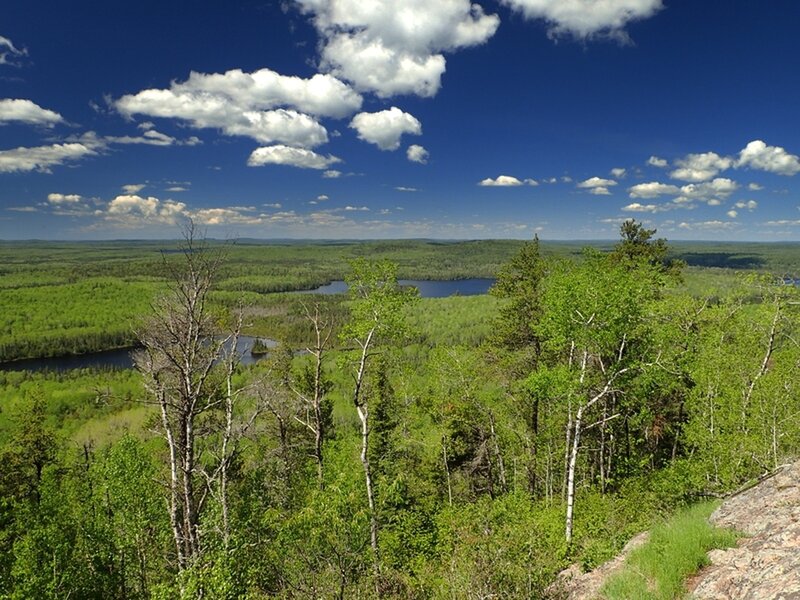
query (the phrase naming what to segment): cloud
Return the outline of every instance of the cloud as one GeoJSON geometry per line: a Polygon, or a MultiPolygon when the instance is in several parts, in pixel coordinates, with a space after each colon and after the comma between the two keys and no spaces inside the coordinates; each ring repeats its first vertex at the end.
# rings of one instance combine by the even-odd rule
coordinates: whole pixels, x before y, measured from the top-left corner
{"type": "Polygon", "coordinates": [[[429,157],[429,153],[424,147],[419,145],[413,144],[408,147],[407,152],[407,157],[409,161],[418,163],[422,164],[426,164],[429,157]]]}
{"type": "Polygon", "coordinates": [[[248,166],[261,166],[269,164],[294,166],[300,168],[323,170],[336,163],[343,162],[339,158],[332,155],[324,156],[310,150],[282,145],[274,145],[276,146],[261,147],[254,150],[248,160],[248,166]]]}
{"type": "Polygon", "coordinates": [[[27,49],[15,47],[11,40],[3,36],[0,36],[0,65],[5,65],[18,67],[22,64],[17,60],[28,55],[27,49]]]}
{"type": "Polygon", "coordinates": [[[56,205],[71,204],[75,204],[81,202],[82,198],[81,196],[76,194],[72,194],[50,193],[47,197],[47,201],[52,204],[56,205]]]}
{"type": "Polygon", "coordinates": [[[342,173],[341,171],[333,169],[328,169],[330,170],[325,170],[322,175],[323,178],[330,179],[335,179],[341,177],[342,173]]]}
{"type": "Polygon", "coordinates": [[[655,156],[650,156],[647,162],[648,165],[660,168],[666,168],[668,165],[668,160],[655,156]]]}
{"type": "Polygon", "coordinates": [[[681,196],[689,199],[706,200],[716,197],[721,198],[726,198],[740,187],[737,182],[727,178],[715,178],[714,180],[707,182],[683,185],[680,189],[681,196]]]}
{"type": "Polygon", "coordinates": [[[419,189],[412,187],[398,186],[394,188],[394,189],[398,191],[405,192],[417,192],[418,190],[419,189]]]}
{"type": "Polygon", "coordinates": [[[757,183],[749,183],[747,188],[751,191],[759,191],[764,189],[763,186],[757,183]]]}
{"type": "Polygon", "coordinates": [[[623,42],[630,41],[624,29],[627,24],[633,21],[649,18],[663,8],[662,0],[602,0],[598,1],[584,0],[502,0],[503,3],[522,13],[527,18],[545,20],[549,25],[548,35],[552,38],[569,35],[579,39],[589,39],[597,37],[610,37],[623,42]]]}
{"type": "Polygon", "coordinates": [[[503,175],[499,175],[496,179],[488,178],[481,180],[477,185],[484,187],[510,187],[526,185],[535,186],[539,183],[530,178],[523,180],[521,180],[513,176],[503,175]]]}
{"type": "Polygon", "coordinates": [[[737,182],[727,178],[717,178],[708,182],[686,184],[680,187],[674,185],[655,182],[650,182],[634,185],[628,189],[630,198],[650,199],[665,195],[677,195],[673,202],[680,204],[689,202],[693,200],[710,201],[717,198],[727,198],[740,187],[737,182]]]}
{"type": "Polygon", "coordinates": [[[193,211],[190,215],[193,221],[202,225],[219,225],[228,224],[251,225],[257,225],[262,223],[263,219],[258,216],[248,215],[242,214],[242,207],[231,207],[227,208],[209,208],[193,211]]]}
{"type": "Polygon", "coordinates": [[[318,74],[308,79],[280,75],[267,68],[251,73],[234,70],[221,74],[192,73],[186,82],[173,82],[169,89],[149,89],[121,97],[113,105],[124,116],[140,115],[184,120],[196,128],[211,128],[221,130],[225,135],[249,137],[263,143],[280,142],[296,146],[312,148],[328,141],[327,131],[313,116],[342,118],[358,110],[363,102],[361,96],[333,76],[318,74]]]}
{"type": "Polygon", "coordinates": [[[648,212],[652,213],[659,212],[660,208],[656,205],[652,204],[643,205],[639,203],[632,203],[622,208],[623,211],[634,212],[648,212]]]}
{"type": "Polygon", "coordinates": [[[628,171],[624,168],[612,168],[610,172],[611,175],[616,178],[620,179],[625,177],[628,171]]]}
{"type": "Polygon", "coordinates": [[[132,227],[153,224],[174,225],[181,219],[187,216],[186,204],[169,200],[162,201],[154,197],[143,198],[137,195],[119,195],[109,202],[106,208],[104,216],[106,220],[112,221],[121,226],[132,227]]]}
{"type": "Polygon", "coordinates": [[[343,82],[328,74],[317,74],[308,79],[291,76],[283,76],[267,68],[248,73],[236,69],[220,74],[208,74],[193,72],[184,83],[173,82],[169,89],[148,89],[132,95],[125,95],[115,102],[116,108],[125,115],[141,114],[159,117],[178,118],[194,121],[223,123],[198,126],[223,128],[230,120],[235,121],[236,114],[255,113],[281,108],[291,109],[320,117],[344,118],[360,109],[363,101],[362,97],[343,82]]]}
{"type": "Polygon", "coordinates": [[[577,187],[581,189],[587,189],[590,194],[599,195],[610,195],[609,187],[618,185],[615,180],[601,178],[595,176],[578,183],[577,187]]]}
{"type": "Polygon", "coordinates": [[[413,94],[431,98],[438,92],[446,64],[443,53],[484,43],[493,35],[499,24],[498,16],[485,14],[480,6],[467,0],[452,0],[429,2],[418,0],[295,0],[303,13],[313,15],[313,23],[321,37],[321,68],[353,83],[358,89],[375,92],[380,98],[402,94],[413,94]]]}
{"type": "Polygon", "coordinates": [[[629,197],[634,198],[650,199],[663,195],[677,194],[680,193],[680,187],[673,185],[665,184],[657,182],[649,182],[635,185],[629,188],[629,197]]]}
{"type": "Polygon", "coordinates": [[[185,192],[189,190],[190,189],[182,186],[173,186],[165,189],[165,191],[170,192],[185,192]]]}
{"type": "Polygon", "coordinates": [[[768,221],[764,223],[764,225],[771,226],[800,226],[800,220],[789,220],[783,219],[785,220],[778,220],[768,221]]]}
{"type": "Polygon", "coordinates": [[[726,215],[730,218],[733,219],[737,218],[738,214],[739,213],[735,210],[731,209],[732,210],[727,211],[726,215]]]}
{"type": "Polygon", "coordinates": [[[693,222],[682,222],[677,226],[681,229],[690,230],[711,230],[720,231],[729,230],[738,226],[738,223],[730,221],[712,220],[707,221],[693,222]]]}
{"type": "Polygon", "coordinates": [[[703,182],[715,177],[718,173],[731,167],[733,163],[732,159],[728,157],[723,157],[713,152],[705,152],[707,153],[690,154],[683,158],[676,161],[675,163],[679,168],[670,172],[670,177],[683,181],[696,182],[703,182]]]}
{"type": "Polygon", "coordinates": [[[325,194],[320,194],[322,195],[318,195],[316,199],[318,201],[325,201],[329,200],[329,196],[325,194]]]}
{"type": "Polygon", "coordinates": [[[97,154],[96,150],[83,143],[65,143],[34,147],[19,147],[15,149],[0,151],[0,173],[39,171],[45,173],[50,173],[52,167],[57,166],[89,156],[97,154]]]}
{"type": "Polygon", "coordinates": [[[146,184],[127,184],[120,187],[127,194],[131,195],[136,194],[144,188],[146,187],[146,184]]]}
{"type": "Polygon", "coordinates": [[[63,117],[59,114],[55,112],[41,107],[29,100],[25,99],[0,99],[0,125],[12,122],[17,122],[26,124],[50,127],[56,124],[64,121],[63,117]]]}
{"type": "Polygon", "coordinates": [[[194,146],[202,143],[200,139],[194,136],[181,140],[149,128],[140,136],[107,136],[102,138],[109,143],[126,144],[138,144],[158,146],[168,146],[177,145],[194,146]]]}
{"type": "Polygon", "coordinates": [[[739,158],[736,162],[736,166],[765,171],[786,176],[792,176],[800,172],[800,157],[788,153],[783,147],[769,146],[761,140],[756,140],[748,143],[746,147],[740,151],[739,158]]]}
{"type": "Polygon", "coordinates": [[[739,201],[735,203],[734,207],[740,209],[747,209],[751,211],[755,210],[758,206],[757,202],[753,200],[747,201],[739,201]]]}
{"type": "Polygon", "coordinates": [[[357,131],[359,139],[376,145],[382,150],[396,150],[400,145],[400,140],[403,134],[421,135],[422,131],[421,123],[415,117],[395,107],[375,113],[363,112],[355,115],[349,126],[357,131]]]}

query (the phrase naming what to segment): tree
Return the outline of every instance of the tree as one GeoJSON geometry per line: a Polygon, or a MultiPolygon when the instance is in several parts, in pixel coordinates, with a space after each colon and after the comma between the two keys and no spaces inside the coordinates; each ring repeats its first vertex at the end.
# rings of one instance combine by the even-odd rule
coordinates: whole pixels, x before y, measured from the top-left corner
{"type": "Polygon", "coordinates": [[[405,331],[405,309],[417,296],[417,290],[413,288],[402,289],[397,282],[397,265],[387,261],[372,262],[358,258],[351,263],[351,272],[347,279],[351,315],[341,334],[341,340],[354,346],[350,352],[354,367],[353,403],[361,425],[361,462],[364,473],[370,516],[370,542],[373,553],[375,573],[379,573],[378,523],[369,448],[369,438],[371,429],[369,395],[364,393],[364,382],[373,358],[381,345],[401,337],[405,331]]]}
{"type": "Polygon", "coordinates": [[[652,239],[657,229],[646,229],[643,224],[629,218],[620,225],[620,233],[621,239],[615,247],[612,253],[613,260],[627,265],[635,270],[639,264],[645,263],[655,268],[655,273],[670,275],[678,278],[684,265],[683,261],[668,258],[669,249],[665,238],[652,239]]]}
{"type": "MultiPolygon", "coordinates": [[[[499,309],[494,343],[510,352],[510,370],[512,380],[523,379],[535,370],[541,354],[541,340],[537,329],[543,313],[542,298],[542,286],[547,273],[547,263],[541,255],[538,236],[525,243],[518,253],[500,270],[490,293],[508,302],[499,309]]],[[[540,397],[534,394],[525,394],[522,402],[517,402],[528,429],[527,435],[528,457],[526,469],[528,476],[528,490],[531,495],[535,495],[537,490],[537,450],[539,443],[540,417],[540,397]]]]}
{"type": "Polygon", "coordinates": [[[324,489],[324,472],[323,447],[327,433],[330,428],[332,407],[327,398],[332,383],[326,378],[323,368],[325,354],[329,346],[333,330],[333,323],[331,317],[321,312],[319,303],[315,303],[312,311],[307,305],[303,304],[305,314],[314,331],[314,341],[305,349],[313,358],[313,364],[307,365],[292,388],[303,403],[306,410],[296,419],[314,435],[313,453],[317,467],[318,484],[320,489],[324,489]]]}
{"type": "Polygon", "coordinates": [[[227,335],[222,335],[209,309],[209,296],[223,253],[213,249],[202,239],[198,239],[194,226],[190,224],[185,231],[179,266],[164,261],[172,277],[168,293],[153,304],[153,316],[138,329],[137,336],[143,349],[135,354],[135,365],[144,376],[146,388],[160,412],[160,431],[166,441],[169,459],[168,504],[170,521],[175,544],[177,568],[181,572],[191,567],[202,554],[200,519],[210,492],[215,493],[222,506],[223,536],[227,540],[227,477],[231,454],[233,402],[238,392],[231,385],[237,357],[235,351],[241,325],[240,318],[227,335]],[[204,429],[217,409],[224,411],[223,425],[216,428],[220,442],[216,465],[203,465],[203,438],[212,432],[204,429]],[[214,373],[214,366],[219,363],[221,373],[214,373]]]}
{"type": "Polygon", "coordinates": [[[505,265],[499,271],[495,285],[491,288],[490,293],[496,297],[507,299],[508,303],[500,308],[497,329],[495,336],[496,340],[500,345],[513,349],[531,348],[535,356],[539,351],[540,342],[536,332],[535,325],[541,317],[542,310],[541,299],[541,285],[547,271],[546,262],[541,256],[538,235],[533,240],[525,243],[516,255],[505,265]]]}
{"type": "Polygon", "coordinates": [[[584,431],[596,428],[600,444],[598,455],[599,474],[602,488],[609,473],[611,456],[607,434],[607,423],[621,415],[617,401],[618,393],[624,379],[641,366],[647,342],[644,326],[647,318],[647,307],[654,297],[655,290],[646,266],[640,266],[635,271],[605,255],[587,250],[584,262],[579,265],[566,263],[552,273],[548,279],[544,293],[545,310],[540,331],[546,343],[549,360],[556,364],[566,365],[572,380],[567,386],[569,390],[565,451],[566,540],[569,545],[572,537],[577,465],[584,431]],[[590,412],[598,405],[602,409],[597,421],[589,425],[584,422],[590,412]]]}

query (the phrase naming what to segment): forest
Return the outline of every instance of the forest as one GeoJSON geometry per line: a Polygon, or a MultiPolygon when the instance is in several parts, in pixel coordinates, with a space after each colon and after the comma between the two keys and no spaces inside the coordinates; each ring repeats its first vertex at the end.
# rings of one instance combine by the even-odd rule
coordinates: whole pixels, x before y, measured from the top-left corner
{"type": "MultiPolygon", "coordinates": [[[[0,361],[133,346],[136,369],[0,372],[0,598],[435,598],[555,598],[557,573],[575,563],[587,570],[614,556],[632,536],[740,488],[797,455],[800,444],[797,246],[669,244],[638,222],[626,221],[618,241],[602,244],[499,241],[434,243],[425,241],[272,245],[219,243],[189,228],[182,243],[0,244],[0,361]],[[497,279],[488,295],[424,299],[397,279],[458,279],[478,276],[497,279]],[[242,366],[230,343],[245,334],[274,338],[281,344],[255,365],[242,366]],[[287,293],[342,279],[350,284],[347,294],[332,296],[287,293]]],[[[730,536],[709,536],[708,547],[730,542],[730,536]]]]}

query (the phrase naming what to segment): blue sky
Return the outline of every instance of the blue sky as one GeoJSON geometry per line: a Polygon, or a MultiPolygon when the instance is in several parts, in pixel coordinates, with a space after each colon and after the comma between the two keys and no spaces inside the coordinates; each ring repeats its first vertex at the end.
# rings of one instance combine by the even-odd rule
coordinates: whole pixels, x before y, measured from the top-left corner
{"type": "Polygon", "coordinates": [[[176,237],[181,221],[191,217],[213,236],[273,238],[476,238],[613,239],[625,217],[640,219],[669,239],[800,240],[800,77],[798,73],[800,6],[795,0],[480,0],[432,0],[139,1],[134,3],[26,1],[8,0],[0,24],[0,239],[92,239],[176,237]]]}

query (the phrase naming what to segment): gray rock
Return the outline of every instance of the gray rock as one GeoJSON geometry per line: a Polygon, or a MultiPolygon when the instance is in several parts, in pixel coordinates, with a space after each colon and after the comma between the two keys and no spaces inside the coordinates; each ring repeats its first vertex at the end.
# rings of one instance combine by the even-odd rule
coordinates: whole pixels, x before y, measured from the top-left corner
{"type": "Polygon", "coordinates": [[[737,530],[749,536],[741,539],[737,547],[725,550],[715,550],[709,553],[711,564],[692,580],[692,597],[698,599],[748,599],[752,600],[773,599],[800,599],[800,462],[780,468],[773,476],[726,500],[710,517],[712,524],[737,530]]]}

